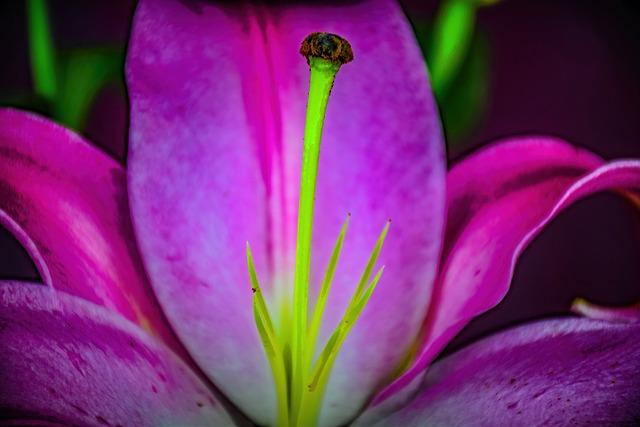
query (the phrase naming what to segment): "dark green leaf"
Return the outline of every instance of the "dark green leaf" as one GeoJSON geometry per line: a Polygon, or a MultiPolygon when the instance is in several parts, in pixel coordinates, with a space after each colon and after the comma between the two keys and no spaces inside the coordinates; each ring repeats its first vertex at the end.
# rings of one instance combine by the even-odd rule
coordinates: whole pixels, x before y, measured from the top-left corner
{"type": "Polygon", "coordinates": [[[112,48],[96,48],[71,51],[62,58],[62,76],[59,93],[54,103],[52,114],[55,119],[77,130],[83,130],[88,113],[95,98],[105,85],[116,82],[120,83],[123,79],[124,52],[120,49],[112,48]]]}
{"type": "Polygon", "coordinates": [[[34,92],[39,96],[48,100],[52,100],[56,96],[57,88],[57,80],[56,57],[55,48],[53,43],[49,20],[47,4],[45,0],[28,0],[26,4],[28,34],[29,38],[31,69],[34,88],[34,92]]]}

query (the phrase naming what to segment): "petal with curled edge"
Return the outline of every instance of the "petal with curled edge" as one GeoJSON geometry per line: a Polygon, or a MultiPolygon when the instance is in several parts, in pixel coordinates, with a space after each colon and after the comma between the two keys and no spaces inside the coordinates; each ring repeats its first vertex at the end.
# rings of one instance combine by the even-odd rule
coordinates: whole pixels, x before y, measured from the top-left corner
{"type": "Polygon", "coordinates": [[[417,396],[397,412],[373,425],[377,427],[394,426],[418,427],[427,425],[435,427],[516,425],[539,426],[591,425],[608,426],[634,426],[640,418],[640,324],[625,324],[583,319],[553,319],[529,324],[506,331],[482,340],[434,364],[429,370],[417,396]]]}
{"type": "Polygon", "coordinates": [[[442,262],[424,332],[416,360],[404,373],[374,399],[365,416],[373,418],[396,407],[414,390],[428,365],[455,335],[473,318],[498,304],[507,292],[518,257],[539,232],[561,211],[578,200],[601,190],[632,190],[640,188],[640,160],[624,160],[607,163],[590,153],[553,138],[543,137],[520,137],[490,146],[462,161],[449,172],[447,180],[448,213],[442,262]]]}
{"type": "Polygon", "coordinates": [[[628,306],[618,307],[613,307],[603,306],[589,302],[582,298],[577,298],[573,303],[571,307],[571,311],[579,315],[593,319],[606,320],[606,321],[628,323],[640,322],[640,303],[636,303],[628,306]]]}
{"type": "Polygon", "coordinates": [[[136,246],[129,215],[125,172],[120,165],[72,131],[34,114],[12,109],[0,109],[0,224],[5,227],[20,241],[34,261],[44,284],[103,306],[120,314],[158,336],[176,350],[181,349],[164,319],[146,277],[136,246]]]}
{"type": "Polygon", "coordinates": [[[279,287],[291,287],[300,160],[309,74],[307,63],[298,53],[301,41],[311,32],[326,31],[342,35],[352,43],[356,59],[340,69],[328,107],[318,181],[311,286],[318,287],[343,220],[350,211],[352,220],[332,288],[321,340],[326,340],[345,309],[380,230],[390,217],[394,222],[379,261],[386,266],[385,274],[339,355],[327,390],[321,424],[340,425],[352,418],[377,387],[395,368],[418,332],[428,304],[440,246],[444,215],[444,154],[439,122],[427,79],[426,68],[410,28],[398,5],[388,0],[303,4],[283,2],[268,6],[233,2],[183,2],[164,0],[144,0],[138,5],[127,63],[127,78],[132,107],[129,176],[133,217],[143,256],[155,289],[172,324],[201,367],[227,395],[258,422],[273,425],[275,414],[274,388],[253,319],[250,286],[244,251],[248,240],[254,252],[258,276],[277,322],[281,312],[276,308],[289,292],[278,293],[279,287]]]}
{"type": "Polygon", "coordinates": [[[102,307],[54,289],[27,283],[0,282],[0,373],[0,407],[1,419],[47,421],[56,422],[62,425],[111,426],[232,426],[233,422],[218,399],[178,356],[162,343],[119,315],[102,307]]]}

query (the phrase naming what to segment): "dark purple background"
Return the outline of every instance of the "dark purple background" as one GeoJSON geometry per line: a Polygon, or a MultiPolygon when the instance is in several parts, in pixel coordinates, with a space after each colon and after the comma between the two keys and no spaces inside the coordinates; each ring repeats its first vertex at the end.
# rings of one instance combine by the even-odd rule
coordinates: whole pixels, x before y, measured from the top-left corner
{"type": "MultiPolygon", "coordinates": [[[[552,134],[589,148],[607,158],[640,157],[640,34],[637,29],[640,15],[636,1],[536,0],[505,0],[501,4],[480,10],[477,27],[487,35],[491,49],[491,83],[484,118],[474,131],[448,154],[453,162],[469,150],[501,137],[522,133],[552,134]]],[[[635,209],[613,195],[599,195],[572,207],[552,224],[526,252],[519,263],[510,293],[500,306],[474,321],[453,344],[452,348],[498,327],[546,315],[564,313],[574,296],[583,296],[605,304],[624,304],[640,299],[640,216],[635,209]]],[[[134,5],[129,1],[81,1],[58,0],[50,2],[56,45],[63,49],[108,44],[125,46],[134,5]]],[[[29,91],[30,82],[23,1],[0,2],[0,34],[3,64],[0,68],[0,95],[29,91]]],[[[102,94],[89,119],[87,136],[122,162],[126,148],[127,103],[123,89],[114,85],[102,94]]],[[[0,228],[0,277],[37,278],[35,270],[22,249],[6,231],[0,228]]],[[[438,1],[405,0],[405,8],[414,21],[426,20],[433,16],[438,1]]]]}

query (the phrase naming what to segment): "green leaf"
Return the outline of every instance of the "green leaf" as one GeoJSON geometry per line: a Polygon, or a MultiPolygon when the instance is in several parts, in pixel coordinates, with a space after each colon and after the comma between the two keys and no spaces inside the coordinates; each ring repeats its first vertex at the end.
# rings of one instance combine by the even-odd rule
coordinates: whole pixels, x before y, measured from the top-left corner
{"type": "Polygon", "coordinates": [[[49,105],[44,99],[32,93],[11,93],[0,95],[0,106],[5,106],[28,110],[34,111],[46,115],[48,111],[49,105]]]}
{"type": "Polygon", "coordinates": [[[31,69],[34,88],[34,92],[39,96],[49,101],[53,100],[57,92],[57,80],[56,57],[55,48],[53,43],[49,20],[47,4],[45,0],[28,0],[26,4],[27,22],[30,50],[31,69]]]}
{"type": "Polygon", "coordinates": [[[449,146],[456,146],[478,123],[485,112],[488,99],[490,79],[489,50],[488,40],[481,35],[477,35],[473,40],[467,57],[461,67],[459,74],[454,80],[445,98],[440,101],[440,112],[449,146]]]}
{"type": "MultiPolygon", "coordinates": [[[[465,47],[463,55],[460,49],[453,52],[455,58],[448,62],[448,74],[445,87],[442,79],[434,82],[434,65],[428,60],[434,56],[430,51],[436,44],[436,36],[437,28],[424,22],[414,22],[414,30],[424,55],[427,59],[431,75],[432,84],[438,103],[448,146],[452,147],[460,143],[463,138],[477,125],[485,110],[489,91],[490,67],[489,63],[490,51],[490,46],[485,36],[477,30],[472,33],[470,39],[464,42],[465,47]]],[[[472,1],[467,1],[476,7],[495,3],[497,0],[472,1]]],[[[437,18],[447,14],[443,12],[437,18]]]]}
{"type": "Polygon", "coordinates": [[[442,5],[435,19],[430,45],[427,51],[427,61],[430,67],[432,85],[437,98],[440,99],[444,97],[464,60],[473,37],[475,22],[476,3],[468,0],[447,0],[442,5]]]}
{"type": "Polygon", "coordinates": [[[428,61],[433,89],[438,99],[444,98],[452,85],[468,55],[474,36],[474,31],[477,9],[497,4],[500,0],[444,0],[434,20],[432,32],[429,38],[429,44],[425,45],[424,50],[428,61]]]}
{"type": "Polygon", "coordinates": [[[93,48],[91,49],[80,49],[69,52],[61,58],[62,66],[61,80],[58,95],[54,101],[52,115],[54,119],[76,130],[82,130],[85,124],[88,113],[96,97],[104,86],[113,83],[123,84],[123,76],[124,52],[118,48],[93,48]]]}

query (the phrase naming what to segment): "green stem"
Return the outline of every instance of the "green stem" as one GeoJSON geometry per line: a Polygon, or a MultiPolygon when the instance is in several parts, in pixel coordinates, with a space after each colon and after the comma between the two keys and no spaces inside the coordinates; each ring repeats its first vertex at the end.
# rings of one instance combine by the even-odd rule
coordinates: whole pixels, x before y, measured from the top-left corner
{"type": "Polygon", "coordinates": [[[293,300],[292,361],[292,382],[291,386],[292,406],[292,420],[296,419],[301,397],[304,389],[308,368],[305,364],[305,345],[307,337],[309,275],[311,255],[312,229],[317,175],[322,133],[326,110],[332,86],[340,65],[325,59],[317,57],[309,57],[309,63],[311,70],[308,102],[307,107],[300,187],[297,234],[293,300]]]}
{"type": "Polygon", "coordinates": [[[57,93],[57,81],[55,49],[53,45],[46,0],[28,0],[26,5],[30,51],[30,57],[32,74],[34,89],[35,93],[49,101],[53,101],[57,93]]]}

